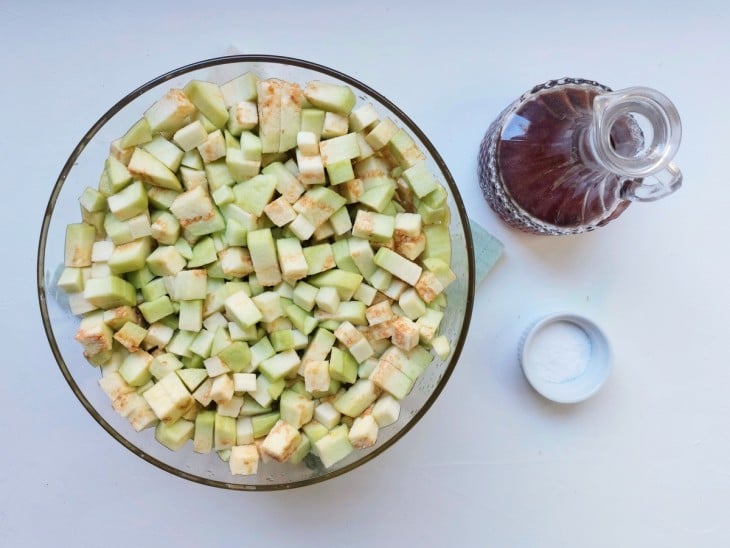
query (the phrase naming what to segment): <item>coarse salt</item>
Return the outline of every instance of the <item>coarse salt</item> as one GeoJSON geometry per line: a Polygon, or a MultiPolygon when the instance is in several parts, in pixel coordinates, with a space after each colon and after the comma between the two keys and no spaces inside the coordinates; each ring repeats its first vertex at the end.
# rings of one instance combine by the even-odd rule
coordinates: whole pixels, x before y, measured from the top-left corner
{"type": "Polygon", "coordinates": [[[584,372],[591,357],[591,343],[588,335],[580,326],[568,321],[559,321],[545,326],[534,334],[529,346],[527,360],[532,371],[548,382],[561,383],[571,380],[579,376],[584,372]]]}

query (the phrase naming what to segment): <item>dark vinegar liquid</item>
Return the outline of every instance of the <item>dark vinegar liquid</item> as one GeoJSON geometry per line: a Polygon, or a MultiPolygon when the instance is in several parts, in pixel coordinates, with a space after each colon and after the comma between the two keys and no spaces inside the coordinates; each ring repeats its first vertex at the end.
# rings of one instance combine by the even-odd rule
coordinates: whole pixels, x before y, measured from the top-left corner
{"type": "MultiPolygon", "coordinates": [[[[580,144],[591,124],[593,98],[603,90],[583,85],[564,84],[540,91],[518,107],[504,124],[496,145],[496,164],[499,181],[508,197],[531,217],[558,227],[575,227],[583,225],[602,225],[621,213],[629,203],[621,199],[620,190],[627,181],[600,168],[594,162],[586,162],[579,156],[580,144]]],[[[612,130],[612,144],[626,152],[638,146],[636,132],[630,125],[631,119],[616,124],[612,130]]]]}

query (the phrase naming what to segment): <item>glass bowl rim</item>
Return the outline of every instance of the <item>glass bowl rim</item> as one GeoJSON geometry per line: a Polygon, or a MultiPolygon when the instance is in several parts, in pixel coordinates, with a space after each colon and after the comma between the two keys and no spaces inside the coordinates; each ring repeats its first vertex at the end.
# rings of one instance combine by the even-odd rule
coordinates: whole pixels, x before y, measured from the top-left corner
{"type": "Polygon", "coordinates": [[[266,54],[240,54],[210,58],[178,67],[152,79],[124,96],[99,118],[84,135],[74,149],[62,169],[54,185],[44,213],[37,255],[37,286],[39,303],[45,334],[61,373],[78,400],[99,425],[118,442],[138,457],[177,477],[213,487],[242,491],[270,491],[290,489],[315,484],[344,474],[370,461],[393,445],[417,424],[434,403],[447,383],[458,361],[468,333],[473,308],[475,284],[475,264],[471,231],[465,207],[457,186],[443,159],[421,129],[395,104],[378,92],[356,79],[339,71],[313,62],[291,57],[266,54]],[[257,62],[296,66],[317,72],[338,79],[378,100],[403,122],[421,141],[436,164],[449,187],[463,228],[468,266],[466,305],[463,315],[462,327],[450,359],[440,380],[422,406],[392,437],[370,453],[344,467],[304,480],[267,485],[251,485],[231,483],[197,476],[165,463],[147,453],[114,429],[85,397],[67,366],[56,341],[46,304],[45,255],[49,226],[58,196],[77,159],[91,140],[110,119],[130,103],[148,91],[172,79],[194,71],[215,66],[242,62],[257,62]]]}

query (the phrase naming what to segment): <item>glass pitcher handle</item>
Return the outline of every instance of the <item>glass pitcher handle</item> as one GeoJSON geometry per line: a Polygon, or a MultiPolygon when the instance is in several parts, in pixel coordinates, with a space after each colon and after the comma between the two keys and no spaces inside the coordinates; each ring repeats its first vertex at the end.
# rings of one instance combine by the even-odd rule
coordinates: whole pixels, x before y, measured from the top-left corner
{"type": "Polygon", "coordinates": [[[623,189],[622,197],[628,200],[633,201],[648,202],[657,200],[666,196],[674,192],[680,188],[682,184],[682,174],[679,168],[671,161],[664,170],[645,177],[641,180],[631,180],[627,186],[623,189]]]}
{"type": "Polygon", "coordinates": [[[622,198],[633,201],[654,201],[673,193],[682,185],[682,173],[672,161],[681,141],[681,122],[676,107],[666,96],[654,89],[643,87],[632,87],[599,95],[593,101],[593,122],[590,133],[593,155],[605,168],[629,181],[622,191],[622,198]],[[648,126],[649,133],[644,135],[645,141],[641,149],[624,154],[612,141],[612,130],[615,124],[628,118],[637,123],[635,117],[643,119],[648,126]]]}

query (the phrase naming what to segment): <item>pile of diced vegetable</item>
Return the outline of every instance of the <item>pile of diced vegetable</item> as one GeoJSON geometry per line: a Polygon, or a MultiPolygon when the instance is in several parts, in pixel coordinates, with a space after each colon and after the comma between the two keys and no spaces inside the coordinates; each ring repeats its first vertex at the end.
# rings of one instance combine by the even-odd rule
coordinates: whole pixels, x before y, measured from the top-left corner
{"type": "Polygon", "coordinates": [[[260,460],[298,463],[311,452],[328,468],[355,450],[376,444],[379,430],[397,421],[401,401],[436,354],[445,359],[450,353],[449,340],[438,332],[446,302],[444,290],[453,280],[447,195],[410,135],[369,103],[358,105],[350,87],[317,81],[301,85],[246,73],[222,85],[196,80],[163,96],[119,139],[113,142],[97,188],[87,187],[80,198],[82,222],[67,226],[64,269],[57,284],[66,292],[72,313],[82,316],[76,337],[90,363],[101,368],[100,384],[115,408],[138,431],[154,426],[157,441],[175,451],[191,439],[196,453],[217,452],[235,474],[256,474],[260,460]]]}

